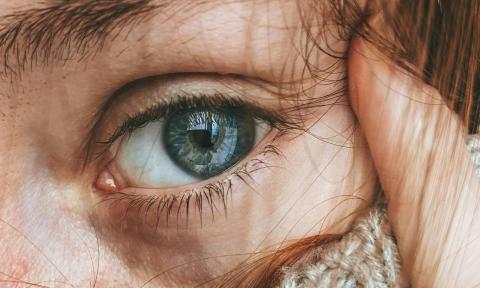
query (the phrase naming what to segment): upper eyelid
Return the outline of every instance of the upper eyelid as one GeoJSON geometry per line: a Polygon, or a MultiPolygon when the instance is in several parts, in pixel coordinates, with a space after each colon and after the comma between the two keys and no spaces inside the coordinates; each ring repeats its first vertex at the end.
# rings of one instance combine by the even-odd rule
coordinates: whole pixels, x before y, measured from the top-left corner
{"type": "MultiPolygon", "coordinates": [[[[285,120],[289,117],[279,114],[288,110],[281,107],[289,105],[295,94],[286,95],[278,92],[281,84],[238,75],[221,75],[214,73],[176,73],[143,78],[129,83],[120,88],[110,98],[102,112],[106,116],[117,114],[118,110],[126,110],[119,116],[120,122],[124,122],[125,116],[132,118],[143,114],[149,110],[158,112],[159,107],[166,108],[183,101],[184,106],[206,106],[210,107],[228,103],[237,106],[250,106],[260,116],[264,115],[285,120]],[[144,99],[151,103],[137,104],[145,101],[135,99],[144,99]],[[186,103],[188,99],[197,100],[186,103]],[[282,104],[286,100],[286,105],[282,104]]],[[[124,123],[118,123],[118,127],[124,123]]],[[[164,111],[167,115],[169,111],[164,111]]],[[[288,109],[292,111],[296,109],[288,109]]]]}
{"type": "MultiPolygon", "coordinates": [[[[244,106],[250,108],[256,119],[263,120],[280,130],[305,132],[305,124],[303,120],[297,113],[302,110],[297,103],[292,103],[292,98],[296,95],[288,93],[285,97],[278,92],[280,87],[271,82],[266,82],[260,79],[245,77],[238,75],[221,75],[213,73],[177,73],[144,78],[127,83],[115,92],[109,98],[96,113],[87,137],[83,145],[82,159],[84,169],[89,163],[97,160],[106,153],[111,145],[128,131],[140,127],[130,125],[127,119],[137,117],[141,118],[150,107],[157,115],[156,119],[167,114],[154,110],[159,107],[167,108],[171,104],[176,102],[180,98],[199,98],[204,97],[206,102],[212,105],[218,105],[221,101],[209,101],[214,98],[235,101],[238,106],[244,106]]],[[[148,117],[153,120],[156,117],[148,117]]]]}

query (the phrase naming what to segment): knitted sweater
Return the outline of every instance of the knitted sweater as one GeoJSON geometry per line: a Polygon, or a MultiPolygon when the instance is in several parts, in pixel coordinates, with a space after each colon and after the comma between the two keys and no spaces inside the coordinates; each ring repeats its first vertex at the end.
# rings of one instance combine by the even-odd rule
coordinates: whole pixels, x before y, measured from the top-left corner
{"type": "Polygon", "coordinates": [[[333,287],[337,288],[358,287],[406,287],[401,278],[400,271],[399,257],[394,237],[391,232],[384,205],[371,209],[356,220],[351,231],[347,233],[338,241],[329,243],[318,248],[308,262],[292,267],[285,268],[285,275],[281,283],[280,288],[302,288],[333,287]]]}

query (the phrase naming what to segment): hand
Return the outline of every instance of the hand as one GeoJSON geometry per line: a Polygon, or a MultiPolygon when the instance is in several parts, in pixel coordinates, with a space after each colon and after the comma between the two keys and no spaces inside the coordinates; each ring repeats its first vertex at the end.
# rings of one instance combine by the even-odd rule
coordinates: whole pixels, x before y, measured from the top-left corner
{"type": "Polygon", "coordinates": [[[351,48],[349,62],[349,87],[352,106],[366,137],[378,174],[388,202],[388,212],[398,244],[404,273],[414,287],[473,287],[480,283],[480,199],[479,178],[474,172],[475,168],[465,142],[466,130],[458,116],[450,110],[436,90],[410,75],[390,62],[369,44],[360,39],[355,39],[351,48]]]}

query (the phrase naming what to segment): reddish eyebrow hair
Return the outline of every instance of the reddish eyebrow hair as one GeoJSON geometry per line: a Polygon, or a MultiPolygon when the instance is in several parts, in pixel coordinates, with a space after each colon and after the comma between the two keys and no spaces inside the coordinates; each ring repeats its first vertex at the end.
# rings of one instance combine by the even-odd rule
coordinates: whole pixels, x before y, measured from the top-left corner
{"type": "Polygon", "coordinates": [[[27,9],[0,17],[0,76],[17,75],[26,68],[31,66],[69,59],[75,56],[82,58],[93,54],[104,47],[107,40],[114,38],[127,27],[132,26],[147,19],[159,8],[168,6],[172,1],[132,0],[87,0],[83,1],[64,0],[51,2],[44,7],[27,9]]]}

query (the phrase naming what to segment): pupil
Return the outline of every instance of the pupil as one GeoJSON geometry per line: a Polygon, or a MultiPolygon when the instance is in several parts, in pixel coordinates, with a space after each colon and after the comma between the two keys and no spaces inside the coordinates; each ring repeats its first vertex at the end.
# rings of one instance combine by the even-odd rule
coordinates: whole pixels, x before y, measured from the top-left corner
{"type": "Polygon", "coordinates": [[[206,149],[212,148],[214,145],[214,143],[212,143],[212,136],[210,131],[208,130],[192,130],[191,133],[192,139],[195,144],[200,147],[206,149]]]}

